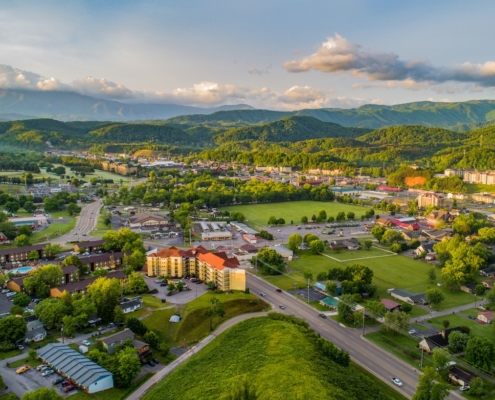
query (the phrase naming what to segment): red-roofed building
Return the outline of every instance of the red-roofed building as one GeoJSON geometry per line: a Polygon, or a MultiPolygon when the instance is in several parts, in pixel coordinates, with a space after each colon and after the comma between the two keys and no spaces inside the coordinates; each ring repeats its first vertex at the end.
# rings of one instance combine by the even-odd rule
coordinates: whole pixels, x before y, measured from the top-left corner
{"type": "Polygon", "coordinates": [[[419,224],[416,222],[412,223],[408,222],[402,222],[396,219],[391,221],[393,225],[409,230],[418,230],[421,228],[419,224]]]}
{"type": "Polygon", "coordinates": [[[397,188],[384,185],[379,185],[381,186],[378,186],[377,190],[391,192],[399,192],[403,190],[401,188],[397,188]]]}
{"type": "Polygon", "coordinates": [[[482,312],[477,315],[477,320],[483,322],[481,323],[490,324],[492,323],[495,316],[495,312],[493,311],[484,311],[486,312],[482,312]]]}
{"type": "Polygon", "coordinates": [[[246,286],[245,270],[239,268],[239,261],[235,258],[229,258],[225,252],[212,253],[203,247],[199,246],[200,247],[184,250],[173,247],[163,249],[151,254],[147,258],[147,275],[151,277],[168,275],[174,277],[180,277],[194,275],[206,282],[213,281],[219,290],[245,290],[246,286]]]}
{"type": "Polygon", "coordinates": [[[401,304],[389,299],[381,299],[380,301],[385,307],[387,312],[401,311],[401,304]]]}

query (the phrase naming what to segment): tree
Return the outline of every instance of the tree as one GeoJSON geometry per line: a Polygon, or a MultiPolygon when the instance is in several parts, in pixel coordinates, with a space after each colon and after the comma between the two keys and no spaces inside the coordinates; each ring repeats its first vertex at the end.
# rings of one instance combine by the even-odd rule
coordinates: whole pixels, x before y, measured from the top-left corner
{"type": "Polygon", "coordinates": [[[14,241],[14,245],[18,247],[30,246],[31,244],[30,238],[26,235],[22,234],[18,236],[17,236],[14,241]]]}
{"type": "Polygon", "coordinates": [[[285,272],[285,262],[282,256],[273,249],[267,248],[262,248],[258,253],[256,257],[253,257],[252,263],[257,265],[260,272],[267,275],[278,275],[285,272]]]}
{"type": "Polygon", "coordinates": [[[116,305],[114,311],[114,321],[117,325],[118,324],[125,322],[125,314],[123,311],[122,307],[120,305],[116,305]]]}
{"type": "Polygon", "coordinates": [[[23,293],[19,293],[14,297],[13,304],[17,306],[19,306],[23,308],[28,306],[31,302],[31,299],[27,294],[23,293]]]}
{"type": "Polygon", "coordinates": [[[301,223],[303,224],[307,224],[308,222],[308,218],[307,216],[303,216],[301,219],[301,223]]]}
{"type": "Polygon", "coordinates": [[[71,255],[67,257],[62,261],[62,266],[67,266],[72,265],[76,266],[79,270],[80,274],[84,274],[88,271],[88,267],[84,265],[80,259],[75,255],[71,255]]]}
{"type": "Polygon", "coordinates": [[[143,267],[146,262],[146,256],[144,252],[140,249],[137,249],[133,251],[131,255],[124,255],[123,262],[123,264],[126,268],[126,274],[130,271],[141,271],[143,267]]]}
{"type": "Polygon", "coordinates": [[[316,281],[323,281],[327,280],[328,276],[328,274],[324,272],[321,272],[317,274],[316,281]]]}
{"type": "MultiPolygon", "coordinates": [[[[184,285],[182,281],[178,281],[180,282],[177,282],[176,287],[179,292],[180,292],[184,289],[184,285]]],[[[143,281],[144,283],[144,280],[143,281]]]]}
{"type": "Polygon", "coordinates": [[[495,228],[491,227],[485,227],[478,230],[478,235],[483,243],[491,244],[495,244],[495,228]]]}
{"type": "Polygon", "coordinates": [[[33,250],[28,253],[28,259],[32,261],[40,259],[39,258],[39,252],[37,250],[33,250]]]}
{"type": "Polygon", "coordinates": [[[444,329],[448,329],[448,328],[450,325],[450,321],[447,319],[446,319],[442,321],[442,325],[444,326],[444,329]]]}
{"type": "Polygon", "coordinates": [[[436,278],[437,278],[436,275],[435,267],[430,268],[427,273],[428,275],[428,279],[429,277],[430,282],[435,282],[436,278]]]}
{"type": "Polygon", "coordinates": [[[352,300],[351,295],[343,295],[338,303],[337,309],[338,313],[339,319],[344,322],[348,322],[352,319],[356,306],[354,302],[352,300]]]}
{"type": "Polygon", "coordinates": [[[160,344],[160,338],[157,333],[156,333],[153,331],[148,331],[148,332],[144,334],[143,338],[146,343],[147,343],[152,347],[156,349],[157,349],[159,344],[160,344]]]}
{"type": "Polygon", "coordinates": [[[402,250],[402,246],[398,243],[393,243],[390,247],[390,251],[394,252],[395,253],[400,253],[402,250]]]}
{"type": "Polygon", "coordinates": [[[365,309],[369,312],[373,313],[376,317],[377,316],[383,317],[386,313],[386,309],[384,305],[384,304],[379,301],[373,300],[368,300],[365,305],[365,309]]]}
{"type": "Polygon", "coordinates": [[[297,234],[291,234],[288,239],[288,247],[293,251],[297,250],[300,245],[301,245],[302,241],[302,237],[301,235],[296,233],[297,234]]]}
{"type": "Polygon", "coordinates": [[[210,332],[213,328],[212,327],[212,320],[215,315],[221,318],[225,315],[225,311],[223,303],[219,301],[217,297],[213,297],[209,299],[209,301],[210,306],[209,307],[204,313],[205,317],[210,317],[210,332]]]}
{"type": "Polygon", "coordinates": [[[32,231],[31,227],[27,225],[24,225],[18,228],[18,232],[19,236],[21,234],[25,235],[29,237],[32,235],[32,231]]]}
{"type": "Polygon", "coordinates": [[[99,267],[95,269],[92,274],[95,277],[102,277],[108,275],[108,271],[106,269],[99,267]]]}
{"type": "Polygon", "coordinates": [[[495,361],[495,344],[490,339],[475,337],[471,337],[467,343],[465,357],[467,361],[472,363],[475,366],[486,372],[491,372],[493,368],[495,361]]]}
{"type": "Polygon", "coordinates": [[[268,221],[268,225],[277,225],[277,218],[275,216],[271,216],[268,221]]]}
{"type": "Polygon", "coordinates": [[[495,286],[486,293],[485,297],[491,306],[495,306],[495,286]]]}
{"type": "Polygon", "coordinates": [[[376,239],[377,239],[379,243],[382,241],[383,235],[384,235],[386,231],[385,227],[379,225],[375,225],[372,229],[371,232],[372,236],[376,239]]]}
{"type": "Polygon", "coordinates": [[[147,332],[147,328],[143,323],[142,321],[134,317],[127,319],[127,327],[135,333],[139,335],[143,335],[147,332]]]}
{"type": "Polygon", "coordinates": [[[28,352],[28,359],[33,361],[36,360],[37,354],[36,350],[32,349],[31,348],[28,352]]]}
{"type": "Polygon", "coordinates": [[[0,319],[0,343],[2,342],[15,344],[18,340],[24,339],[27,329],[27,325],[24,319],[13,316],[9,316],[4,318],[0,319]]]}
{"type": "Polygon", "coordinates": [[[387,229],[384,233],[382,237],[382,240],[387,243],[394,244],[392,243],[397,243],[403,241],[404,239],[401,233],[396,231],[392,229],[387,229]]]}
{"type": "Polygon", "coordinates": [[[480,377],[476,377],[470,381],[470,393],[472,396],[476,396],[478,397],[482,396],[486,393],[487,389],[485,386],[483,379],[480,377]]]}
{"type": "Polygon", "coordinates": [[[308,281],[311,282],[313,281],[313,275],[312,273],[308,271],[304,271],[303,273],[303,277],[306,282],[308,281]]]}
{"type": "Polygon", "coordinates": [[[319,240],[314,240],[309,243],[309,246],[311,250],[314,254],[318,254],[323,252],[325,248],[323,241],[319,240]]]}
{"type": "Polygon", "coordinates": [[[436,347],[433,352],[432,358],[437,370],[442,378],[446,381],[448,378],[448,372],[450,367],[449,362],[451,357],[447,350],[436,347]]]}
{"type": "Polygon", "coordinates": [[[73,299],[72,304],[72,315],[77,319],[78,325],[83,326],[87,326],[90,316],[96,313],[96,307],[92,300],[87,296],[82,297],[73,299]]]}
{"type": "Polygon", "coordinates": [[[338,288],[336,283],[332,281],[328,280],[330,281],[327,281],[325,287],[326,291],[329,296],[336,296],[337,294],[337,290],[338,288]]]}
{"type": "Polygon", "coordinates": [[[315,240],[319,240],[318,236],[317,236],[314,234],[309,233],[305,235],[303,239],[303,242],[309,245],[309,243],[310,243],[315,240]]]}
{"type": "Polygon", "coordinates": [[[485,286],[481,284],[477,284],[475,290],[476,295],[479,296],[483,296],[486,290],[485,286]]]}
{"type": "Polygon", "coordinates": [[[19,203],[15,201],[10,201],[5,204],[4,205],[5,210],[8,212],[12,214],[18,211],[20,207],[19,203]]]}
{"type": "Polygon", "coordinates": [[[369,239],[365,239],[363,243],[366,250],[370,250],[372,246],[372,241],[369,239]]]}
{"type": "Polygon", "coordinates": [[[32,201],[26,201],[23,206],[24,210],[29,213],[33,213],[36,209],[36,207],[32,201]]]}
{"type": "Polygon", "coordinates": [[[117,279],[110,279],[105,277],[101,277],[88,286],[87,292],[96,305],[98,315],[106,322],[113,321],[115,306],[119,304],[119,299],[121,295],[121,282],[117,279]]]}
{"type": "Polygon", "coordinates": [[[382,325],[382,329],[391,334],[396,335],[404,331],[408,331],[410,319],[409,315],[404,312],[393,311],[395,312],[389,312],[385,314],[385,319],[382,325]]]}
{"type": "Polygon", "coordinates": [[[64,398],[60,395],[58,394],[54,388],[41,387],[33,391],[24,393],[21,399],[24,400],[63,400],[64,398]]]}
{"type": "Polygon", "coordinates": [[[24,312],[24,308],[16,305],[15,305],[10,308],[9,313],[12,315],[18,315],[22,316],[24,312]]]}
{"type": "Polygon", "coordinates": [[[48,244],[44,247],[43,251],[45,256],[49,258],[53,258],[59,254],[64,250],[62,246],[58,244],[54,243],[55,244],[48,244]]]}
{"type": "Polygon", "coordinates": [[[449,334],[448,338],[449,348],[453,353],[458,353],[463,352],[466,347],[469,339],[469,335],[460,331],[453,331],[449,334]]]}
{"type": "Polygon", "coordinates": [[[172,282],[169,283],[167,288],[168,292],[172,292],[177,289],[176,288],[176,287],[174,283],[172,282]]]}
{"type": "Polygon", "coordinates": [[[431,289],[428,289],[425,294],[426,294],[426,298],[431,305],[437,305],[441,303],[445,298],[445,296],[439,289],[435,288],[431,289]]]}
{"type": "Polygon", "coordinates": [[[434,383],[439,380],[439,374],[436,372],[434,367],[425,367],[422,374],[419,378],[419,382],[415,393],[412,398],[412,400],[442,400],[446,398],[449,394],[449,390],[448,385],[441,383],[434,383]]]}
{"type": "Polygon", "coordinates": [[[336,221],[345,221],[346,217],[345,213],[343,212],[339,212],[336,217],[336,221]]]}
{"type": "Polygon", "coordinates": [[[117,353],[118,365],[117,371],[118,371],[119,384],[124,387],[128,386],[136,376],[140,373],[141,369],[141,363],[137,354],[136,350],[132,347],[126,348],[117,353]]]}
{"type": "Polygon", "coordinates": [[[353,212],[348,212],[347,215],[347,220],[351,220],[351,221],[355,219],[355,213],[353,212]]]}
{"type": "Polygon", "coordinates": [[[79,214],[81,211],[81,207],[74,203],[69,203],[66,208],[66,210],[70,216],[79,215],[79,214]]]}
{"type": "Polygon", "coordinates": [[[42,301],[36,305],[34,312],[37,318],[43,322],[45,326],[52,328],[60,328],[62,324],[63,317],[68,314],[69,311],[64,303],[60,299],[56,298],[49,298],[42,301]]]}
{"type": "Polygon", "coordinates": [[[62,320],[62,323],[64,331],[64,335],[68,337],[73,337],[77,330],[77,318],[74,317],[70,315],[65,315],[62,320]]]}

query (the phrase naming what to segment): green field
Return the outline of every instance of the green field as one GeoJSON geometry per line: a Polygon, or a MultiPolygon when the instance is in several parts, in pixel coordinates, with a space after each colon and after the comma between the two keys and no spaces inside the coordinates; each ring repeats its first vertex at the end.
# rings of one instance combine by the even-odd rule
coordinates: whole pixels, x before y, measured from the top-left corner
{"type": "Polygon", "coordinates": [[[372,377],[353,363],[348,367],[341,367],[320,354],[308,336],[291,323],[264,318],[254,318],[235,325],[221,335],[155,386],[144,396],[144,400],[189,399],[227,399],[243,382],[258,393],[258,400],[323,399],[371,399],[405,399],[402,395],[386,384],[372,377]]]}
{"type": "Polygon", "coordinates": [[[388,257],[386,256],[394,257],[397,255],[391,252],[374,246],[370,249],[366,250],[362,244],[363,240],[360,240],[361,244],[362,250],[347,250],[339,252],[333,251],[327,248],[322,252],[338,260],[343,262],[348,260],[352,260],[364,258],[375,257],[388,257]]]}
{"type": "MultiPolygon", "coordinates": [[[[226,315],[222,318],[214,316],[212,320],[213,329],[225,321],[231,318],[241,314],[264,311],[270,307],[266,303],[254,295],[236,291],[232,294],[221,293],[217,294],[209,292],[186,304],[182,305],[177,305],[168,309],[154,311],[151,315],[141,320],[149,329],[154,330],[161,334],[169,343],[182,346],[196,342],[208,335],[210,332],[210,319],[204,315],[205,310],[209,307],[209,299],[216,296],[224,305],[226,315]],[[181,315],[181,321],[178,323],[170,323],[169,318],[175,314],[181,315]]],[[[173,301],[173,298],[166,298],[173,301]]]]}
{"type": "MultiPolygon", "coordinates": [[[[463,326],[468,326],[471,330],[471,335],[477,337],[482,337],[487,339],[494,340],[494,331],[492,325],[482,325],[474,321],[457,314],[450,315],[433,318],[427,321],[437,328],[440,329],[444,329],[443,325],[443,321],[446,320],[450,321],[450,328],[454,327],[463,326]]],[[[474,313],[467,309],[465,315],[477,315],[479,310],[474,313]]]]}
{"type": "MultiPolygon", "coordinates": [[[[386,291],[392,288],[399,288],[407,290],[413,293],[424,293],[427,289],[435,287],[439,289],[444,293],[446,298],[437,308],[441,310],[469,303],[474,301],[473,296],[460,291],[452,292],[429,281],[427,274],[432,265],[400,255],[366,259],[354,261],[338,262],[323,255],[316,255],[308,251],[297,251],[296,252],[298,257],[289,263],[290,271],[288,275],[269,276],[263,278],[282,289],[288,290],[293,288],[295,283],[302,287],[307,286],[302,274],[306,271],[312,273],[315,278],[320,272],[328,272],[329,269],[337,267],[342,268],[355,264],[365,265],[374,271],[373,283],[378,287],[377,294],[380,298],[392,298],[386,291]]],[[[419,307],[414,307],[412,315],[424,315],[428,312],[419,307]]],[[[351,253],[355,255],[361,253],[364,258],[367,253],[366,249],[351,253]]],[[[337,253],[337,257],[341,257],[344,253],[337,253]]],[[[436,275],[440,275],[439,270],[436,275]]]]}
{"type": "Polygon", "coordinates": [[[331,202],[301,201],[295,201],[291,202],[273,203],[221,207],[221,211],[238,212],[242,212],[246,217],[248,225],[259,227],[266,226],[270,217],[274,216],[277,218],[284,218],[287,224],[292,220],[296,224],[300,224],[301,218],[306,215],[310,221],[313,215],[317,215],[321,210],[325,210],[328,217],[332,216],[335,217],[338,213],[342,211],[346,213],[351,212],[355,213],[356,219],[360,219],[361,215],[363,215],[369,207],[365,207],[331,202]]]}
{"type": "Polygon", "coordinates": [[[474,193],[488,192],[491,193],[495,192],[495,185],[475,184],[464,184],[467,188],[467,193],[471,194],[474,193]]]}
{"type": "Polygon", "coordinates": [[[91,394],[87,394],[80,391],[70,396],[70,400],[122,400],[126,399],[129,395],[142,385],[155,374],[151,373],[147,373],[140,378],[136,381],[132,383],[128,388],[114,388],[99,392],[91,394]]]}

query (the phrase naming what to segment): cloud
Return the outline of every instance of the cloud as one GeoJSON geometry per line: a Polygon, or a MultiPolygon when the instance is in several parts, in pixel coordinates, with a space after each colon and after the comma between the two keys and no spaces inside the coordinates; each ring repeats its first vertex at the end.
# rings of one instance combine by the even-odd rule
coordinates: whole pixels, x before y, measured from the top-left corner
{"type": "Polygon", "coordinates": [[[303,58],[286,62],[283,67],[294,73],[316,70],[327,73],[348,73],[356,77],[364,77],[369,81],[402,81],[406,89],[408,84],[412,90],[416,90],[415,84],[423,82],[437,84],[451,81],[456,82],[473,83],[480,86],[487,87],[495,87],[495,61],[488,61],[483,64],[473,64],[469,62],[449,67],[437,67],[424,60],[401,60],[396,53],[366,49],[359,45],[351,42],[336,33],[320,45],[315,53],[303,58]]]}
{"type": "Polygon", "coordinates": [[[269,73],[269,69],[273,66],[272,65],[271,63],[270,65],[263,69],[261,69],[261,70],[255,67],[250,67],[248,71],[248,73],[252,74],[256,74],[260,76],[264,75],[269,73]]]}

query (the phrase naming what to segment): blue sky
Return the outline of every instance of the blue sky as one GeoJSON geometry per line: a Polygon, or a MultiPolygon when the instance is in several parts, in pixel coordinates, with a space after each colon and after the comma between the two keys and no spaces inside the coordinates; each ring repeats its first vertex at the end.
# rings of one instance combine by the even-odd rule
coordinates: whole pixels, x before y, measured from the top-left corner
{"type": "Polygon", "coordinates": [[[161,102],[204,106],[244,103],[263,108],[288,109],[327,107],[352,107],[367,103],[390,104],[427,100],[440,101],[460,101],[472,99],[495,98],[495,48],[492,43],[495,32],[495,3],[486,1],[418,1],[410,2],[386,1],[311,1],[271,0],[242,2],[229,0],[118,1],[22,2],[3,0],[0,11],[0,87],[39,90],[72,90],[97,97],[128,102],[161,102]]]}

